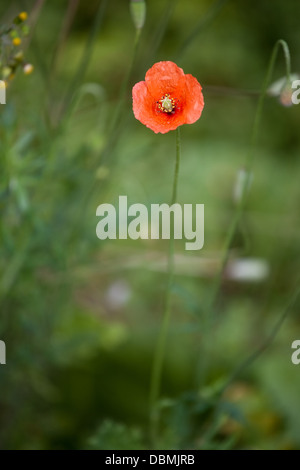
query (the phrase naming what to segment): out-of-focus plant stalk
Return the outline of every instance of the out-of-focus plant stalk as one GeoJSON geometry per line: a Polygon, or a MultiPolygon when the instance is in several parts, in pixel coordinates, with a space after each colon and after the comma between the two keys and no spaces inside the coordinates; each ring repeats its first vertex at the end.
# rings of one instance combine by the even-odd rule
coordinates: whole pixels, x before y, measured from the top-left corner
{"type": "Polygon", "coordinates": [[[102,158],[104,161],[108,150],[110,150],[110,146],[115,140],[115,136],[119,130],[118,128],[125,102],[126,94],[129,84],[130,79],[132,72],[133,67],[136,59],[141,32],[141,30],[139,27],[136,31],[135,36],[132,56],[130,64],[127,70],[126,75],[121,86],[120,93],[118,101],[116,108],[110,127],[110,137],[107,147],[103,153],[102,158]]]}
{"type": "Polygon", "coordinates": [[[52,56],[51,60],[50,73],[50,77],[53,78],[54,73],[56,69],[58,58],[61,54],[63,48],[70,31],[73,22],[77,12],[79,5],[79,0],[69,0],[66,13],[64,17],[60,32],[59,37],[52,56]]]}
{"type": "MultiPolygon", "coordinates": [[[[146,12],[145,1],[139,3],[144,3],[144,13],[142,18],[138,19],[137,24],[134,19],[135,30],[135,36],[131,60],[124,79],[120,88],[119,98],[107,133],[108,136],[97,165],[101,164],[102,166],[111,156],[112,152],[121,134],[121,127],[122,115],[124,108],[126,97],[126,93],[128,92],[129,84],[133,68],[136,60],[141,34],[144,25],[146,12]]],[[[77,222],[80,223],[82,214],[85,210],[87,202],[100,181],[96,178],[97,168],[94,168],[94,174],[95,176],[90,186],[88,191],[83,200],[81,208],[78,212],[79,217],[77,222]]],[[[105,186],[104,181],[102,184],[102,191],[105,186]]],[[[139,2],[133,2],[137,4],[139,2]]]]}
{"type": "Polygon", "coordinates": [[[261,355],[272,343],[280,329],[283,323],[290,313],[292,309],[296,304],[300,296],[300,277],[296,283],[297,287],[283,312],[279,317],[274,326],[270,334],[257,350],[255,351],[238,366],[229,377],[225,384],[221,388],[219,394],[221,395],[236,378],[247,368],[252,365],[255,360],[261,356],[261,355]]]}
{"type": "Polygon", "coordinates": [[[106,147],[102,153],[102,157],[101,160],[103,164],[107,158],[108,154],[109,154],[119,132],[119,126],[125,101],[130,79],[137,54],[141,33],[145,23],[146,15],[146,2],[143,0],[130,0],[130,12],[136,30],[135,35],[132,57],[120,90],[120,93],[117,105],[110,125],[109,136],[106,147]]]}
{"type": "Polygon", "coordinates": [[[218,15],[224,6],[229,0],[218,0],[214,3],[213,3],[203,17],[201,17],[194,29],[191,32],[184,42],[176,55],[177,62],[181,58],[188,47],[194,40],[202,30],[212,22],[218,15]]]}
{"type": "Polygon", "coordinates": [[[249,151],[248,152],[245,164],[245,176],[241,190],[241,196],[238,203],[236,212],[226,239],[225,246],[221,262],[221,266],[213,288],[212,296],[207,311],[210,313],[215,301],[221,282],[223,273],[229,254],[230,247],[243,211],[245,206],[249,186],[251,181],[251,172],[253,164],[255,147],[256,147],[258,134],[261,122],[263,106],[267,91],[273,72],[275,63],[280,45],[283,49],[286,66],[286,72],[287,82],[290,82],[291,66],[290,53],[287,43],[283,40],[278,40],[274,46],[260,95],[255,116],[253,125],[249,151]]]}
{"type": "Polygon", "coordinates": [[[248,189],[251,181],[254,156],[258,134],[261,122],[264,101],[267,94],[268,88],[273,72],[275,63],[279,49],[282,47],[285,59],[287,83],[290,83],[291,68],[291,64],[289,48],[285,40],[280,39],[276,43],[273,49],[259,98],[253,124],[249,150],[246,157],[245,168],[245,175],[241,189],[241,194],[236,209],[225,243],[219,271],[214,281],[210,298],[205,308],[206,314],[204,325],[204,338],[209,337],[209,332],[213,319],[213,311],[222,281],[223,274],[229,255],[232,242],[245,207],[248,193],[248,189]]]}
{"type": "Polygon", "coordinates": [[[75,92],[82,80],[83,76],[84,76],[91,58],[94,46],[100,27],[101,27],[108,0],[101,0],[99,5],[93,25],[88,38],[86,44],[81,60],[75,73],[72,82],[68,88],[62,109],[62,127],[64,122],[69,118],[73,110],[72,101],[75,92]]]}

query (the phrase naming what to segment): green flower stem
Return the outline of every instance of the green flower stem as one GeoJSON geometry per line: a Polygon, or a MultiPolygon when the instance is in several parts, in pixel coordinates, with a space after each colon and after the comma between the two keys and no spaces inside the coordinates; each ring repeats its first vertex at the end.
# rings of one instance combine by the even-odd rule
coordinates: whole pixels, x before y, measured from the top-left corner
{"type": "Polygon", "coordinates": [[[142,30],[141,28],[137,29],[136,30],[132,58],[125,77],[120,90],[120,94],[117,106],[111,123],[110,130],[111,139],[109,141],[109,150],[112,143],[111,140],[115,141],[116,135],[115,135],[118,130],[119,121],[121,120],[122,112],[125,104],[126,94],[128,90],[130,78],[132,73],[133,67],[135,63],[142,30]]]}
{"type": "Polygon", "coordinates": [[[280,39],[276,43],[273,49],[265,78],[263,84],[258,103],[254,120],[249,150],[246,158],[245,167],[245,176],[242,187],[242,193],[238,203],[237,208],[226,239],[219,270],[213,284],[211,296],[205,310],[207,312],[204,330],[204,338],[208,337],[210,328],[212,324],[212,314],[217,297],[221,286],[224,269],[228,260],[231,245],[244,210],[251,176],[251,170],[253,165],[255,146],[256,148],[258,134],[260,127],[262,117],[262,113],[264,101],[267,94],[267,90],[272,76],[277,55],[280,47],[282,47],[286,65],[286,72],[287,82],[290,82],[291,66],[290,54],[288,46],[284,40],[280,39]]]}
{"type": "Polygon", "coordinates": [[[297,283],[297,288],[294,292],[282,314],[280,315],[271,332],[262,345],[240,364],[234,371],[230,376],[226,383],[225,383],[219,392],[221,396],[225,390],[239,377],[244,370],[252,365],[273,342],[286,318],[289,316],[292,310],[295,306],[300,296],[300,278],[297,283]]]}
{"type": "Polygon", "coordinates": [[[226,239],[220,269],[215,281],[213,288],[212,295],[207,311],[210,314],[212,310],[221,284],[223,272],[229,256],[230,247],[238,226],[242,214],[245,206],[247,194],[247,189],[249,186],[251,175],[251,170],[253,165],[254,151],[256,146],[258,133],[261,124],[263,105],[267,93],[267,89],[273,73],[274,67],[280,45],[282,46],[286,64],[286,71],[287,81],[290,82],[291,65],[289,49],[287,43],[283,40],[278,40],[274,46],[265,78],[263,84],[258,103],[253,126],[249,152],[248,152],[245,166],[246,176],[243,182],[242,190],[242,194],[238,203],[236,212],[226,239]]]}
{"type": "Polygon", "coordinates": [[[217,17],[219,13],[228,1],[229,0],[216,0],[208,10],[203,17],[202,16],[193,30],[190,33],[182,45],[179,51],[176,56],[176,61],[180,60],[183,56],[189,46],[194,40],[203,30],[207,26],[217,17]]]}
{"type": "Polygon", "coordinates": [[[91,59],[97,37],[100,29],[103,23],[104,16],[108,2],[108,0],[100,0],[97,12],[88,38],[79,64],[71,82],[69,86],[64,100],[60,117],[61,119],[61,126],[64,127],[65,123],[71,115],[73,108],[72,101],[74,93],[77,89],[82,81],[87,69],[91,59]]]}
{"type": "MultiPolygon", "coordinates": [[[[165,309],[155,351],[153,365],[150,387],[150,422],[152,443],[156,440],[159,417],[159,413],[157,403],[159,397],[160,391],[162,372],[165,353],[166,342],[168,333],[171,314],[171,291],[174,275],[174,238],[171,237],[169,245],[168,262],[168,278],[165,299],[165,309]]],[[[177,190],[179,170],[180,163],[181,149],[180,128],[176,128],[176,159],[172,193],[171,204],[172,205],[177,201],[177,190]]]]}

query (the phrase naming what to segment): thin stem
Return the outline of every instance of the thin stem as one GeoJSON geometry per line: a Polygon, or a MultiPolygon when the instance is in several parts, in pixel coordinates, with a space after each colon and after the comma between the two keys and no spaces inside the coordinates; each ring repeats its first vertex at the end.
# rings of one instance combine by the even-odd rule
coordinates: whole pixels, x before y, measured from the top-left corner
{"type": "Polygon", "coordinates": [[[247,190],[249,186],[254,156],[254,151],[256,146],[258,134],[261,122],[263,106],[265,98],[267,93],[267,89],[273,73],[274,67],[280,45],[282,46],[286,64],[286,70],[287,82],[290,82],[291,65],[289,49],[287,43],[283,40],[279,39],[276,43],[273,49],[265,78],[263,84],[258,103],[253,125],[249,151],[248,152],[245,165],[246,173],[245,171],[246,177],[244,179],[242,189],[242,193],[237,206],[237,209],[226,239],[223,254],[219,271],[214,283],[211,298],[207,309],[208,315],[210,315],[216,300],[222,280],[223,272],[229,256],[230,248],[246,203],[247,190]]]}
{"type": "Polygon", "coordinates": [[[74,75],[71,83],[68,88],[63,104],[60,117],[65,122],[71,114],[72,110],[72,104],[71,106],[72,99],[74,92],[78,87],[82,81],[88,67],[93,51],[95,42],[102,23],[107,5],[107,0],[100,0],[97,12],[88,38],[80,62],[74,75]]]}
{"type": "Polygon", "coordinates": [[[110,125],[109,132],[110,138],[109,138],[101,159],[101,164],[105,161],[107,157],[110,152],[111,147],[114,143],[116,141],[116,137],[119,133],[119,125],[121,120],[125,102],[126,96],[127,90],[128,92],[129,83],[132,73],[134,65],[136,60],[142,29],[136,29],[133,50],[132,58],[125,77],[122,83],[120,91],[119,99],[110,125]]]}
{"type": "MultiPolygon", "coordinates": [[[[157,406],[157,402],[160,392],[161,381],[163,365],[164,360],[166,343],[169,327],[171,312],[171,291],[174,275],[174,238],[171,236],[169,245],[168,262],[168,278],[165,296],[165,308],[163,316],[162,323],[155,351],[153,365],[150,388],[150,414],[151,434],[152,442],[155,442],[157,434],[157,429],[159,418],[159,414],[157,406]]],[[[171,205],[175,204],[177,199],[177,191],[179,170],[181,151],[180,128],[177,128],[176,133],[176,159],[174,175],[171,205]]]]}
{"type": "Polygon", "coordinates": [[[252,365],[255,360],[259,358],[264,351],[271,345],[276,336],[285,320],[287,318],[299,297],[300,293],[299,281],[298,283],[298,287],[288,304],[286,308],[278,319],[273,328],[271,332],[263,344],[239,365],[229,378],[225,384],[220,391],[220,396],[225,391],[232,382],[247,368],[252,365]]]}
{"type": "MultiPolygon", "coordinates": [[[[120,90],[119,100],[116,106],[116,110],[109,128],[107,141],[99,159],[96,163],[97,166],[106,164],[108,159],[111,168],[114,162],[112,157],[114,148],[116,146],[121,135],[122,118],[126,101],[126,95],[128,91],[131,76],[136,60],[142,29],[135,30],[136,31],[131,61],[125,77],[122,83],[120,90]]],[[[86,209],[86,206],[94,191],[98,186],[98,181],[95,177],[89,187],[78,209],[78,218],[74,226],[73,230],[76,231],[78,227],[77,223],[81,224],[82,217],[86,209]]],[[[104,193],[107,182],[102,182],[101,189],[104,193]]],[[[96,165],[94,169],[96,171],[96,165]]]]}
{"type": "Polygon", "coordinates": [[[68,36],[73,22],[79,6],[79,0],[69,0],[65,16],[64,15],[63,21],[59,35],[58,40],[55,46],[54,51],[51,58],[51,64],[49,68],[50,72],[49,81],[54,78],[54,74],[57,64],[58,59],[61,54],[62,50],[65,45],[66,40],[68,36]]]}
{"type": "Polygon", "coordinates": [[[149,52],[144,58],[144,63],[146,64],[153,63],[155,58],[157,57],[158,50],[165,35],[166,29],[169,23],[171,17],[179,1],[180,0],[168,0],[166,3],[166,7],[158,17],[157,26],[154,31],[153,38],[155,39],[149,45],[149,52]]]}
{"type": "Polygon", "coordinates": [[[235,214],[228,232],[224,247],[219,270],[214,280],[210,297],[205,309],[206,313],[203,329],[204,347],[206,352],[201,361],[201,372],[199,368],[196,380],[199,388],[205,377],[205,372],[207,369],[210,356],[209,351],[209,338],[211,338],[210,332],[212,325],[214,308],[218,295],[222,281],[223,273],[229,257],[231,245],[244,210],[251,176],[251,170],[253,165],[254,153],[257,141],[258,133],[261,123],[263,106],[265,98],[267,94],[267,89],[273,73],[274,67],[280,45],[283,49],[286,65],[286,72],[287,82],[290,82],[291,63],[288,45],[285,41],[280,39],[276,43],[273,49],[264,81],[258,102],[255,116],[252,131],[249,149],[246,159],[245,166],[245,176],[242,187],[241,196],[238,202],[235,214]]]}
{"type": "Polygon", "coordinates": [[[197,36],[206,26],[212,22],[222,9],[224,5],[229,1],[227,0],[217,0],[209,9],[203,17],[202,16],[196,26],[189,35],[184,42],[176,56],[177,61],[181,58],[188,47],[194,40],[197,36]]]}
{"type": "Polygon", "coordinates": [[[181,142],[180,127],[178,127],[176,131],[176,160],[174,178],[173,185],[173,189],[171,201],[171,205],[172,205],[176,202],[177,198],[177,186],[178,181],[179,169],[181,153],[181,142]]]}

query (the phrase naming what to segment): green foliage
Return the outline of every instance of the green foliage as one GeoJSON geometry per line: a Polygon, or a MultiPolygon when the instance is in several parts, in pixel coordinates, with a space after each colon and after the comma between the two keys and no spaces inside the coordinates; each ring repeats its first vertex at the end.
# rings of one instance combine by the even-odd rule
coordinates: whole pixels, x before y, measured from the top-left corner
{"type": "MultiPolygon", "coordinates": [[[[186,253],[182,242],[175,240],[175,277],[171,293],[172,316],[163,371],[161,397],[157,405],[160,417],[155,444],[160,449],[299,449],[298,370],[291,362],[291,342],[299,337],[299,298],[294,298],[285,321],[270,344],[269,338],[299,285],[299,168],[299,107],[283,107],[274,91],[266,98],[253,161],[253,177],[247,202],[231,243],[229,257],[211,317],[207,323],[207,311],[228,231],[238,207],[234,192],[238,174],[245,164],[257,101],[273,46],[280,36],[288,42],[292,58],[292,72],[299,70],[298,3],[274,1],[271,9],[262,2],[207,1],[173,2],[147,1],[147,17],[142,32],[137,34],[130,18],[129,2],[79,2],[76,11],[70,7],[78,2],[55,1],[45,2],[41,10],[27,11],[33,20],[26,57],[34,66],[34,72],[26,78],[20,69],[7,88],[7,103],[0,108],[0,335],[7,348],[7,365],[0,365],[0,448],[5,449],[150,449],[153,441],[149,432],[149,387],[154,348],[160,327],[166,283],[165,260],[168,247],[165,240],[116,240],[100,242],[96,237],[96,207],[103,202],[116,203],[120,194],[126,194],[130,203],[162,203],[170,200],[175,151],[175,135],[155,135],[132,117],[131,88],[155,61],[171,59],[198,78],[203,87],[205,107],[200,121],[182,128],[182,162],[179,176],[178,199],[179,203],[205,203],[205,246],[200,253],[186,253]],[[266,268],[266,276],[245,280],[240,273],[245,260],[260,260],[266,268]],[[243,368],[250,356],[262,350],[262,354],[243,368]]],[[[10,24],[19,11],[18,2],[12,2],[9,11],[2,1],[0,11],[4,24],[10,24]]],[[[279,57],[275,65],[274,84],[285,77],[284,61],[279,57]]]]}
{"type": "Polygon", "coordinates": [[[89,449],[94,450],[112,450],[116,449],[121,450],[139,450],[144,449],[140,432],[138,429],[133,429],[129,428],[122,424],[116,423],[108,420],[103,422],[99,428],[95,433],[89,440],[89,449]]]}

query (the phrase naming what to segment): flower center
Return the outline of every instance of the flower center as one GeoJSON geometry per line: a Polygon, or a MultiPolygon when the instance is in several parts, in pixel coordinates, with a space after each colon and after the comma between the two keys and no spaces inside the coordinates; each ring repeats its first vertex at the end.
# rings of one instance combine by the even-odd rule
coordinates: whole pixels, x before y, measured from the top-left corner
{"type": "Polygon", "coordinates": [[[158,103],[158,107],[160,111],[167,113],[173,113],[176,107],[174,98],[171,98],[169,94],[165,94],[157,103],[158,103]]]}

